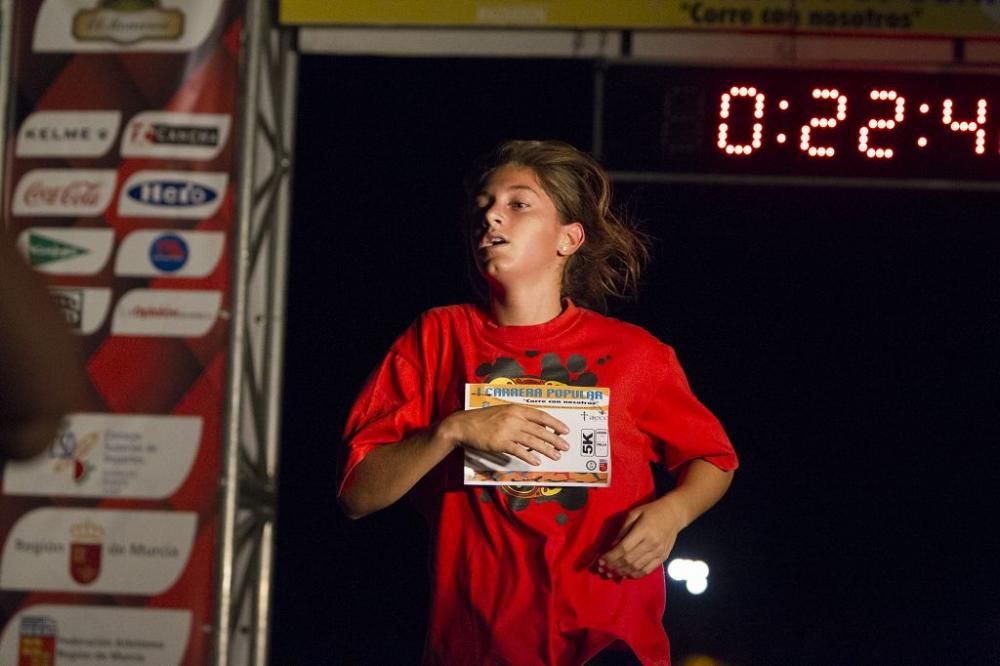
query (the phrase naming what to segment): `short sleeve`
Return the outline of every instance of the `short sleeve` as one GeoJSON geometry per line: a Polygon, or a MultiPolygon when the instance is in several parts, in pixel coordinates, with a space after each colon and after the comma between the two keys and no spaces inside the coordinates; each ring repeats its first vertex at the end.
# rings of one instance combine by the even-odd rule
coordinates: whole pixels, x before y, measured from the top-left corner
{"type": "Polygon", "coordinates": [[[340,490],[356,466],[377,446],[398,442],[431,423],[432,403],[419,350],[419,323],[414,323],[395,343],[381,363],[369,377],[348,415],[343,438],[347,448],[346,457],[342,469],[340,490]]]}
{"type": "Polygon", "coordinates": [[[667,345],[660,343],[654,362],[659,370],[655,390],[647,392],[648,399],[640,412],[638,428],[654,439],[654,456],[672,472],[693,459],[702,458],[723,470],[737,469],[738,460],[729,438],[720,422],[694,395],[673,349],[667,345]]]}

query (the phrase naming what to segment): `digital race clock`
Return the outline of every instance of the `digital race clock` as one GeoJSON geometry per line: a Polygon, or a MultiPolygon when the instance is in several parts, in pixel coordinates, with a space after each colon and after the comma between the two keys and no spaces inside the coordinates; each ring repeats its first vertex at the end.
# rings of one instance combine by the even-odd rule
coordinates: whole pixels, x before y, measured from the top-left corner
{"type": "Polygon", "coordinates": [[[611,171],[677,174],[790,176],[1000,182],[1000,77],[988,73],[810,69],[676,67],[631,64],[607,66],[604,83],[603,156],[611,171]]]}

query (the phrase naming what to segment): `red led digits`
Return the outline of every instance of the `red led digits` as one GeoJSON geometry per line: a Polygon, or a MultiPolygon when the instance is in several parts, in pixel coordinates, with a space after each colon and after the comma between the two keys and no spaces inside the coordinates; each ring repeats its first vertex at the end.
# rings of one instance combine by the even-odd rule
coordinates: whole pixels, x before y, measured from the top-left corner
{"type": "Polygon", "coordinates": [[[868,120],[867,124],[860,126],[858,136],[858,150],[871,159],[892,159],[895,151],[890,147],[876,147],[871,144],[871,131],[891,131],[905,119],[905,98],[899,96],[895,90],[872,89],[869,94],[870,99],[875,102],[885,101],[894,103],[894,115],[890,118],[872,118],[868,120]]]}
{"type": "Polygon", "coordinates": [[[985,126],[987,119],[987,100],[979,99],[977,104],[975,121],[960,121],[955,119],[953,110],[954,104],[952,99],[945,99],[942,103],[942,123],[954,132],[971,133],[975,136],[975,152],[980,155],[985,154],[985,126]]]}
{"type": "Polygon", "coordinates": [[[807,125],[801,125],[800,142],[800,149],[811,157],[833,157],[836,149],[832,146],[816,146],[812,144],[812,131],[816,128],[833,128],[846,119],[847,105],[847,97],[834,88],[815,88],[812,92],[812,97],[817,100],[824,99],[836,100],[836,112],[834,116],[822,118],[813,116],[807,125]]]}
{"type": "Polygon", "coordinates": [[[717,147],[728,155],[749,155],[755,150],[760,148],[762,144],[765,95],[752,86],[732,86],[728,92],[722,94],[720,99],[717,147]],[[750,143],[733,143],[729,141],[729,120],[731,113],[731,103],[735,98],[748,98],[754,100],[752,134],[750,143]]]}

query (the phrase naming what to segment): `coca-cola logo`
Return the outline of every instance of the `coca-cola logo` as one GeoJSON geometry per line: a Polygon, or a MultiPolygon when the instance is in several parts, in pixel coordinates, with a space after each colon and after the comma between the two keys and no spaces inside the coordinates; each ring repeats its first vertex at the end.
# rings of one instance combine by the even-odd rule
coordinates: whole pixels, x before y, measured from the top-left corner
{"type": "Polygon", "coordinates": [[[27,216],[81,216],[102,214],[109,204],[114,190],[117,176],[116,170],[86,169],[69,170],[55,169],[36,169],[25,174],[18,183],[13,198],[14,215],[27,216]]]}
{"type": "Polygon", "coordinates": [[[59,186],[48,186],[42,182],[34,182],[29,185],[24,193],[23,201],[26,206],[33,207],[44,205],[55,205],[92,207],[98,205],[101,199],[101,183],[96,181],[78,180],[59,186]]]}

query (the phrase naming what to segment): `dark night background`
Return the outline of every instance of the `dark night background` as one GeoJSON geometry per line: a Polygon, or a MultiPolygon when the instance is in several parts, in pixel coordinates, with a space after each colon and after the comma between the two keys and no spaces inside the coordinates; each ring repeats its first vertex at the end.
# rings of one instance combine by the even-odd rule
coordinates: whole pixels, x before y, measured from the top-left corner
{"type": "MultiPolygon", "coordinates": [[[[627,185],[616,185],[617,200],[658,239],[639,302],[615,306],[610,314],[636,322],[674,346],[697,395],[721,418],[741,456],[741,468],[725,500],[682,534],[673,555],[703,558],[711,567],[708,591],[696,598],[671,581],[666,619],[676,661],[691,653],[709,654],[730,664],[1000,664],[1000,538],[997,534],[997,387],[1000,370],[1000,227],[996,193],[720,185],[627,185]]],[[[507,138],[555,138],[590,148],[592,63],[584,61],[374,59],[312,56],[301,62],[272,655],[273,663],[418,663],[426,619],[427,539],[418,517],[403,503],[353,524],[338,513],[335,498],[340,430],[354,394],[396,336],[425,308],[471,298],[457,225],[463,179],[474,159],[507,138]]]]}

